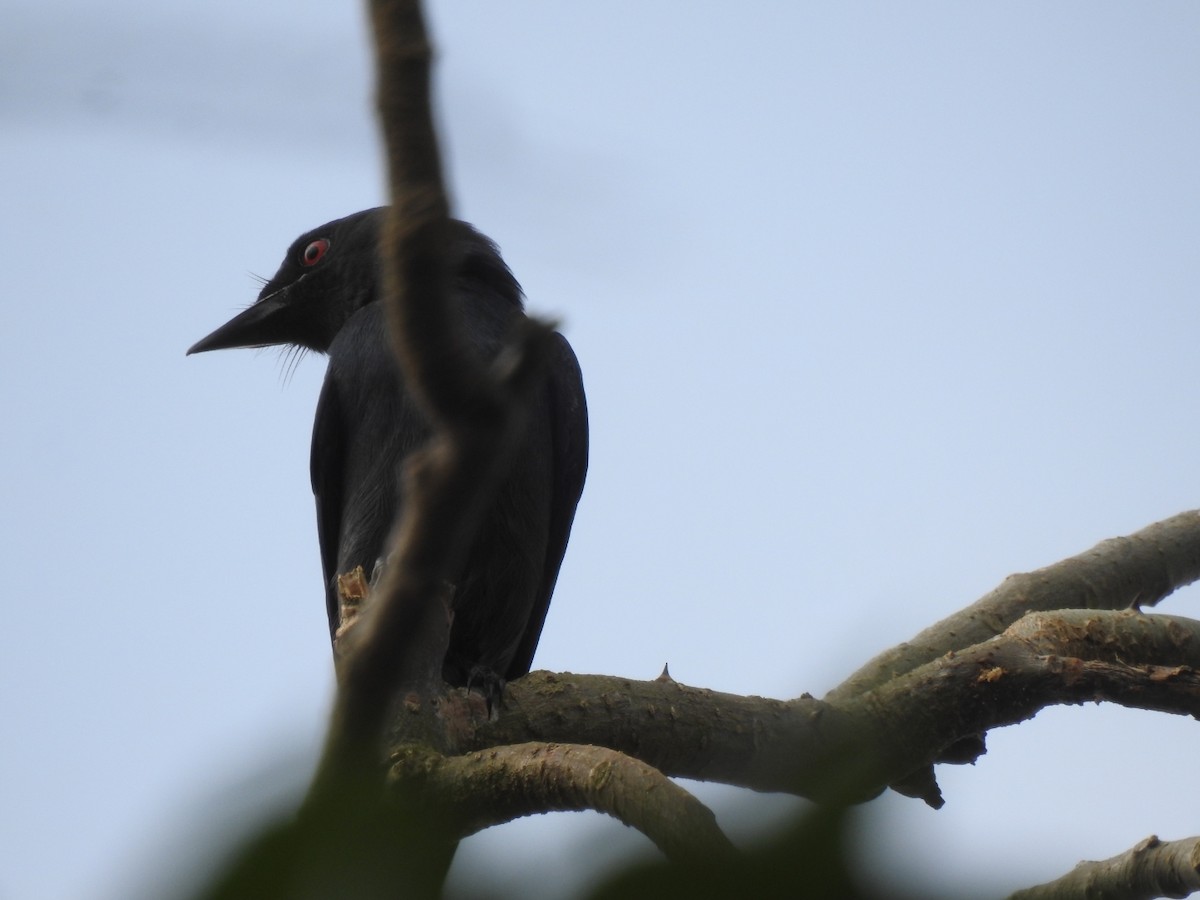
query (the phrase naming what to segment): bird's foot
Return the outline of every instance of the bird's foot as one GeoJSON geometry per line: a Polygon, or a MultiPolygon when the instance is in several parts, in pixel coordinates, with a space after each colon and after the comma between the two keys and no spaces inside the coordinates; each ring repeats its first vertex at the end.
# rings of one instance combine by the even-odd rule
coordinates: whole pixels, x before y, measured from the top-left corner
{"type": "Polygon", "coordinates": [[[502,677],[489,667],[476,665],[469,670],[466,686],[468,692],[474,690],[482,694],[485,700],[489,720],[493,721],[498,718],[498,712],[503,700],[503,694],[506,683],[502,677]]]}

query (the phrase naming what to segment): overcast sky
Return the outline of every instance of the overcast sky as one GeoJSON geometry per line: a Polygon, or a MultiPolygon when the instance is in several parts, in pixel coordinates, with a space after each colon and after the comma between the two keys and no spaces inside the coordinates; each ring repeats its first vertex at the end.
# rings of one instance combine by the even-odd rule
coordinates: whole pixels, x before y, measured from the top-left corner
{"type": "MultiPolygon", "coordinates": [[[[583,366],[591,414],[592,468],[535,667],[651,678],[668,662],[678,681],[781,698],[828,690],[868,658],[982,595],[1009,573],[1039,567],[1193,506],[1200,494],[1196,405],[1200,324],[1200,7],[1192,3],[493,3],[435,2],[439,105],[457,212],[497,240],[537,312],[560,317],[583,366]]],[[[0,898],[151,897],[305,782],[330,703],[332,676],[307,466],[311,418],[325,363],[309,356],[288,379],[277,353],[230,352],[185,359],[184,350],[251,300],[292,239],[313,225],[384,201],[360,6],[310,2],[16,0],[0,33],[0,244],[3,248],[0,559],[9,584],[7,648],[0,656],[0,898]]],[[[1181,719],[1095,706],[1055,710],[989,737],[989,753],[974,767],[942,768],[943,811],[891,794],[871,805],[869,865],[884,877],[913,872],[952,893],[1010,890],[1128,848],[1151,832],[1170,839],[1198,833],[1200,725],[1181,719]]],[[[647,851],[643,838],[600,816],[555,815],[503,826],[463,844],[454,877],[463,890],[477,877],[561,897],[615,853],[647,851]]],[[[796,802],[699,786],[737,837],[796,802]]],[[[1198,594],[1184,590],[1161,608],[1192,616],[1198,594]]]]}

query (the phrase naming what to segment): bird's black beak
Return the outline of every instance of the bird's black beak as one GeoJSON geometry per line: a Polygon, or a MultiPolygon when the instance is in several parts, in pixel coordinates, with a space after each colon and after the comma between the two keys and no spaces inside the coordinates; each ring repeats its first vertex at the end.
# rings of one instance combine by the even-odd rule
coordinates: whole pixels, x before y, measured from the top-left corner
{"type": "Polygon", "coordinates": [[[282,289],[263,298],[205,337],[188,349],[187,355],[214,350],[237,348],[262,347],[291,342],[290,323],[293,317],[290,311],[294,305],[288,302],[288,290],[282,289]]]}

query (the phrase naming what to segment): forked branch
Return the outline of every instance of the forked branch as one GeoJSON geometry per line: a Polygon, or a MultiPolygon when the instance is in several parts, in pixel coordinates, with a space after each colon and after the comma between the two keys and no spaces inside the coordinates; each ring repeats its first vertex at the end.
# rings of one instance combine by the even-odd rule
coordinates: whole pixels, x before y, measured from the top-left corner
{"type": "Polygon", "coordinates": [[[825,697],[828,701],[842,701],[939,657],[995,637],[1027,612],[1072,609],[1114,610],[1152,606],[1176,590],[1200,579],[1200,511],[1191,510],[1151,525],[1131,535],[1106,540],[1083,553],[1032,572],[1013,575],[974,604],[929,627],[910,640],[878,655],[825,697]]]}

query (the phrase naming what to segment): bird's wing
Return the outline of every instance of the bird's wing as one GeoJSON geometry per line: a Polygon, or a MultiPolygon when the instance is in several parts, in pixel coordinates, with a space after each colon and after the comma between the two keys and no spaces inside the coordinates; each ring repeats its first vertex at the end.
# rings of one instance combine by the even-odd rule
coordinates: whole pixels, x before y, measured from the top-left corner
{"type": "Polygon", "coordinates": [[[336,384],[330,370],[326,377],[318,401],[314,423],[310,465],[310,477],[316,503],[319,546],[326,591],[326,600],[331,638],[337,630],[339,614],[336,581],[343,501],[343,481],[345,446],[345,427],[336,384]]]}
{"type": "Polygon", "coordinates": [[[528,624],[505,677],[511,680],[529,671],[566,548],[577,504],[583,489],[588,462],[588,423],[586,402],[580,369],[576,356],[565,338],[556,332],[547,377],[547,403],[551,420],[553,478],[548,539],[543,574],[528,624]]]}

